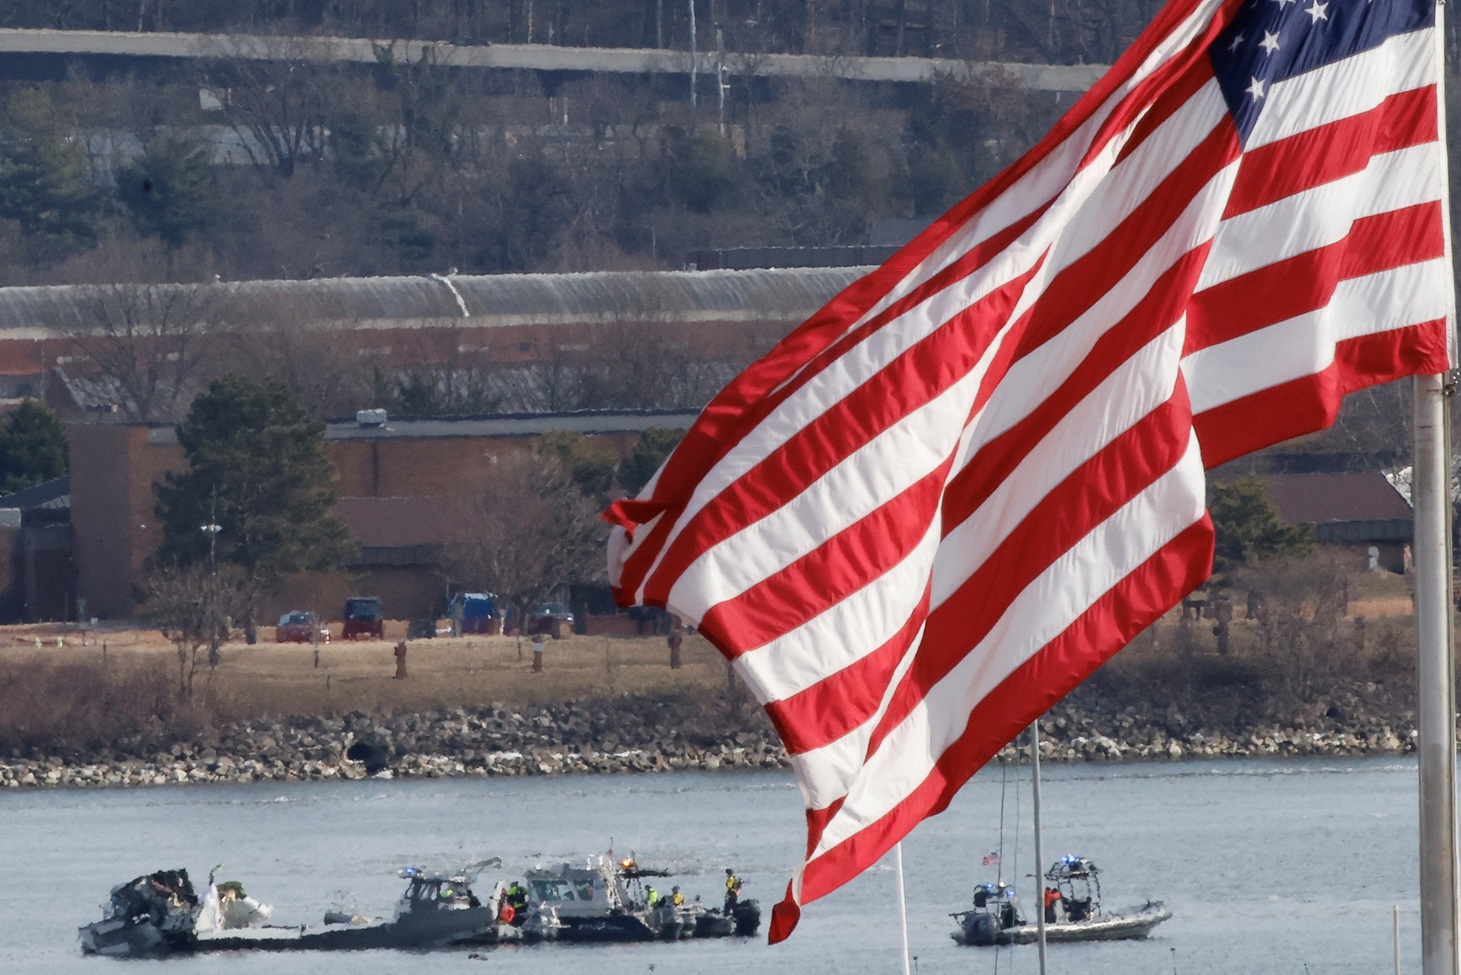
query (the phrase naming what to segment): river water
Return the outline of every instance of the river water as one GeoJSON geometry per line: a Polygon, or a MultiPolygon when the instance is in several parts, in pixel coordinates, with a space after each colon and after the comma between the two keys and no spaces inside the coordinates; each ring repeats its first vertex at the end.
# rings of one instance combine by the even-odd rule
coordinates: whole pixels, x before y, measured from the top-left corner
{"type": "MultiPolygon", "coordinates": [[[[767,920],[804,842],[799,792],[787,772],[723,773],[193,786],[122,790],[8,791],[0,796],[0,973],[134,972],[197,973],[398,973],[429,965],[433,975],[527,965],[561,975],[580,973],[899,973],[901,964],[892,857],[807,910],[789,942],[769,948],[763,938],[621,946],[519,946],[415,955],[385,951],[340,954],[221,955],[138,963],[82,957],[75,928],[95,919],[111,885],[155,869],[185,867],[200,881],[214,864],[274,908],[277,923],[315,923],[332,902],[370,914],[388,914],[403,885],[394,870],[409,863],[442,870],[479,857],[500,856],[507,871],[607,849],[678,871],[683,889],[717,902],[724,866],[735,866],[767,920]]],[[[1073,852],[1100,864],[1108,907],[1164,898],[1176,915],[1144,942],[1050,946],[1049,971],[1099,975],[1379,973],[1393,971],[1392,908],[1400,906],[1402,960],[1406,971],[1419,971],[1417,782],[1413,760],[1238,760],[1116,766],[1045,766],[1042,793],[1045,859],[1073,852]]],[[[994,949],[956,947],[948,913],[967,907],[973,882],[995,878],[980,856],[1003,843],[1003,871],[1033,897],[1030,798],[1026,772],[987,769],[965,788],[947,812],[923,824],[904,844],[911,951],[917,973],[1035,973],[1035,947],[994,949]]]]}

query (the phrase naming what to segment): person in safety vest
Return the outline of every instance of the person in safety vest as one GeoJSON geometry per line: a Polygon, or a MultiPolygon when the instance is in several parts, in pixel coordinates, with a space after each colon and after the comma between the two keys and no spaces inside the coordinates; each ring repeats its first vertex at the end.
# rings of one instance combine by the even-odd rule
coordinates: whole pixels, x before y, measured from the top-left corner
{"type": "Polygon", "coordinates": [[[679,886],[673,886],[670,899],[672,904],[677,907],[683,905],[684,901],[684,896],[679,886]]]}
{"type": "Polygon", "coordinates": [[[646,903],[649,908],[653,908],[657,906],[660,900],[660,895],[652,886],[646,885],[645,889],[646,893],[646,903]]]}
{"type": "Polygon", "coordinates": [[[1045,919],[1046,923],[1055,923],[1057,919],[1057,907],[1062,899],[1059,890],[1053,887],[1047,887],[1044,891],[1044,905],[1045,919]]]}
{"type": "Polygon", "coordinates": [[[727,868],[726,871],[724,911],[727,915],[732,913],[738,901],[742,882],[736,875],[732,868],[727,868]]]}
{"type": "Polygon", "coordinates": [[[521,926],[526,920],[528,899],[526,891],[517,880],[513,880],[508,887],[505,896],[505,904],[512,909],[512,915],[511,923],[515,926],[521,926]]]}

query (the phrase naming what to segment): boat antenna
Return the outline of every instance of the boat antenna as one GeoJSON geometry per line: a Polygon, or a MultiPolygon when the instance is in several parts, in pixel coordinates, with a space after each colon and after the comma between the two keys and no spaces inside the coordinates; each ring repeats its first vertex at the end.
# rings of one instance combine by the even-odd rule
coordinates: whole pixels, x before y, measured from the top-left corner
{"type": "Polygon", "coordinates": [[[1001,795],[999,825],[999,842],[998,846],[999,856],[996,863],[997,869],[997,881],[1002,880],[1005,819],[1005,809],[1008,768],[1008,763],[1001,762],[1001,795]]]}
{"type": "Polygon", "coordinates": [[[1170,947],[1173,975],[1177,975],[1176,957],[1175,959],[1176,951],[1175,947],[1170,947]]]}

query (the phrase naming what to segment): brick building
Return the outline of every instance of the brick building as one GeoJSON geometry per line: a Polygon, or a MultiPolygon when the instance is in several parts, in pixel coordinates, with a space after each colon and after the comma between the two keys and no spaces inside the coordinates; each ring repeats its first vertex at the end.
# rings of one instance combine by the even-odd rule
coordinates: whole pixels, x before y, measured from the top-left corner
{"type": "MultiPolygon", "coordinates": [[[[442,546],[471,530],[470,514],[494,457],[504,451],[528,449],[536,437],[553,429],[579,432],[616,454],[626,455],[646,428],[685,429],[696,412],[608,412],[506,416],[441,420],[394,420],[383,423],[336,422],[326,425],[326,450],[338,473],[338,513],[360,544],[360,557],[343,574],[301,578],[268,609],[308,606],[333,614],[351,590],[379,595],[388,614],[396,619],[434,614],[450,583],[437,564],[442,546]]],[[[169,471],[182,469],[186,463],[173,426],[113,423],[72,425],[71,524],[74,533],[78,591],[90,615],[114,618],[130,616],[138,606],[138,588],[148,559],[161,540],[153,487],[169,471]]]]}

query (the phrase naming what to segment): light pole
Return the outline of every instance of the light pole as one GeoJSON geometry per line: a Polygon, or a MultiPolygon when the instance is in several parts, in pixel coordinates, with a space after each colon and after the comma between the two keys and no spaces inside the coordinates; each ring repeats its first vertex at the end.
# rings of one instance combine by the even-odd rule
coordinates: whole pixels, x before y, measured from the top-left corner
{"type": "Polygon", "coordinates": [[[208,534],[210,547],[210,575],[216,574],[215,560],[216,548],[216,536],[221,530],[222,526],[213,522],[200,526],[200,530],[208,534]]]}

